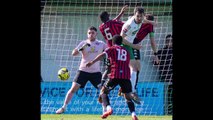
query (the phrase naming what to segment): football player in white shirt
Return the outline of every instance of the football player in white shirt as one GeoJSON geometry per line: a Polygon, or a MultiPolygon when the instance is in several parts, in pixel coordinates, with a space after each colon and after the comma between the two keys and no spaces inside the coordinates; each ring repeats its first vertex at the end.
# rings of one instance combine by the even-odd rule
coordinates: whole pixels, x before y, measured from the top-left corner
{"type": "Polygon", "coordinates": [[[133,42],[142,24],[149,23],[153,24],[154,25],[156,24],[155,21],[150,21],[146,19],[145,20],[145,16],[144,9],[139,7],[136,7],[134,10],[134,14],[131,18],[127,20],[123,26],[120,34],[123,38],[123,43],[125,48],[129,51],[130,55],[130,62],[131,78],[130,78],[132,85],[132,92],[134,95],[134,99],[133,99],[136,103],[141,104],[139,103],[140,99],[136,93],[135,87],[134,87],[136,83],[137,73],[137,66],[136,61],[134,57],[132,48],[140,50],[142,46],[138,44],[133,44],[133,42]]]}

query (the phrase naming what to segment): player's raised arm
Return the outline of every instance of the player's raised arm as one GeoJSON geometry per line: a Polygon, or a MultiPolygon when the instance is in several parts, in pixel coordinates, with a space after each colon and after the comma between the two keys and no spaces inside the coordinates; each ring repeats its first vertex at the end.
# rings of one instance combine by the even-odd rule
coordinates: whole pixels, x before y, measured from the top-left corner
{"type": "Polygon", "coordinates": [[[124,13],[128,6],[129,5],[125,5],[121,10],[120,13],[112,20],[119,20],[124,13]]]}
{"type": "Polygon", "coordinates": [[[86,47],[90,46],[90,44],[81,42],[72,52],[73,57],[74,56],[78,55],[80,51],[83,51],[86,47]]]}
{"type": "Polygon", "coordinates": [[[105,53],[102,53],[100,54],[95,58],[91,61],[86,64],[86,67],[90,67],[92,65],[96,62],[102,59],[105,55],[105,53]]]}
{"type": "Polygon", "coordinates": [[[159,64],[159,59],[157,55],[157,47],[154,37],[154,32],[148,33],[150,34],[149,38],[150,36],[150,41],[151,47],[153,51],[155,56],[154,60],[156,61],[156,64],[159,64]]]}

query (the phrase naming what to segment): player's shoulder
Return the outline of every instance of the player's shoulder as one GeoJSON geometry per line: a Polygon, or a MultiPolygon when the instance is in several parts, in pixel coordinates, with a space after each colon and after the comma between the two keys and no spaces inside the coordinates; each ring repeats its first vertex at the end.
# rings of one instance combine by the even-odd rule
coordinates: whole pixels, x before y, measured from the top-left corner
{"type": "Polygon", "coordinates": [[[121,49],[125,48],[123,46],[119,45],[114,45],[113,44],[112,49],[117,49],[117,48],[121,49]]]}
{"type": "Polygon", "coordinates": [[[103,45],[107,44],[101,40],[96,39],[96,43],[97,45],[100,44],[105,44],[103,45]]]}
{"type": "Polygon", "coordinates": [[[107,22],[103,23],[102,22],[99,26],[99,28],[104,26],[105,25],[106,25],[114,21],[112,20],[108,20],[107,22]]]}
{"type": "Polygon", "coordinates": [[[112,49],[112,47],[108,47],[104,50],[107,51],[108,51],[112,49]]]}
{"type": "Polygon", "coordinates": [[[105,24],[106,23],[101,23],[99,26],[99,28],[103,27],[105,24]]]}
{"type": "Polygon", "coordinates": [[[129,19],[124,23],[127,24],[131,25],[133,23],[134,19],[133,17],[129,19]]]}
{"type": "Polygon", "coordinates": [[[101,31],[103,29],[104,23],[103,23],[99,25],[99,30],[101,31]]]}
{"type": "Polygon", "coordinates": [[[142,25],[150,27],[153,27],[153,24],[149,23],[144,23],[146,24],[142,24],[142,25]]]}
{"type": "Polygon", "coordinates": [[[109,21],[108,21],[104,23],[102,23],[99,25],[99,29],[103,29],[105,25],[106,26],[107,25],[109,21]]]}
{"type": "Polygon", "coordinates": [[[128,20],[124,23],[123,27],[130,29],[132,25],[132,20],[128,19],[130,20],[128,20]]]}
{"type": "Polygon", "coordinates": [[[118,23],[124,23],[124,22],[118,19],[114,19],[112,20],[111,21],[111,22],[118,23]]]}
{"type": "Polygon", "coordinates": [[[100,43],[104,43],[102,40],[96,39],[96,42],[100,43]]]}

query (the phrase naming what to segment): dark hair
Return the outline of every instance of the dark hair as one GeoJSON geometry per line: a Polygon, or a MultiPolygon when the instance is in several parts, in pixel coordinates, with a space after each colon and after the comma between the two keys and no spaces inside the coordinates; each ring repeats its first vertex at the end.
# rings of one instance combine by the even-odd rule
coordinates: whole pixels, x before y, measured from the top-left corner
{"type": "Polygon", "coordinates": [[[100,13],[99,17],[102,22],[105,22],[109,20],[109,15],[107,11],[104,11],[100,13]]]}
{"type": "Polygon", "coordinates": [[[169,33],[166,37],[166,39],[173,36],[171,34],[170,35],[169,33]]]}
{"type": "MultiPolygon", "coordinates": [[[[166,37],[166,42],[170,41],[171,40],[169,39],[167,39],[173,36],[170,34],[169,33],[166,37]]],[[[172,43],[173,41],[173,39],[171,39],[172,43]]]]}
{"type": "Polygon", "coordinates": [[[114,44],[121,45],[123,40],[122,36],[118,35],[114,35],[112,39],[112,41],[114,44]]]}
{"type": "Polygon", "coordinates": [[[93,26],[92,26],[87,29],[89,30],[93,30],[97,32],[97,28],[96,28],[93,26]]]}
{"type": "Polygon", "coordinates": [[[148,20],[154,21],[154,16],[151,14],[146,14],[147,21],[148,20]]]}
{"type": "Polygon", "coordinates": [[[141,14],[144,13],[144,9],[140,7],[136,7],[134,10],[134,14],[136,14],[137,11],[140,15],[141,14]]]}

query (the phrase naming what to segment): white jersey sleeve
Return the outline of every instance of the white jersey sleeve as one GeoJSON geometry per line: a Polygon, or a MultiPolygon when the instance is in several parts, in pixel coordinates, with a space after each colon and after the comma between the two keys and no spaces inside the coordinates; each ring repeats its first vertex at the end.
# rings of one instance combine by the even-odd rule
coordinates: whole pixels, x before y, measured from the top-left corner
{"type": "Polygon", "coordinates": [[[143,23],[137,24],[135,23],[134,18],[133,16],[132,18],[131,18],[128,20],[126,22],[123,26],[121,31],[121,35],[125,34],[126,35],[125,39],[131,43],[133,43],[134,40],[142,24],[143,23]]]}

